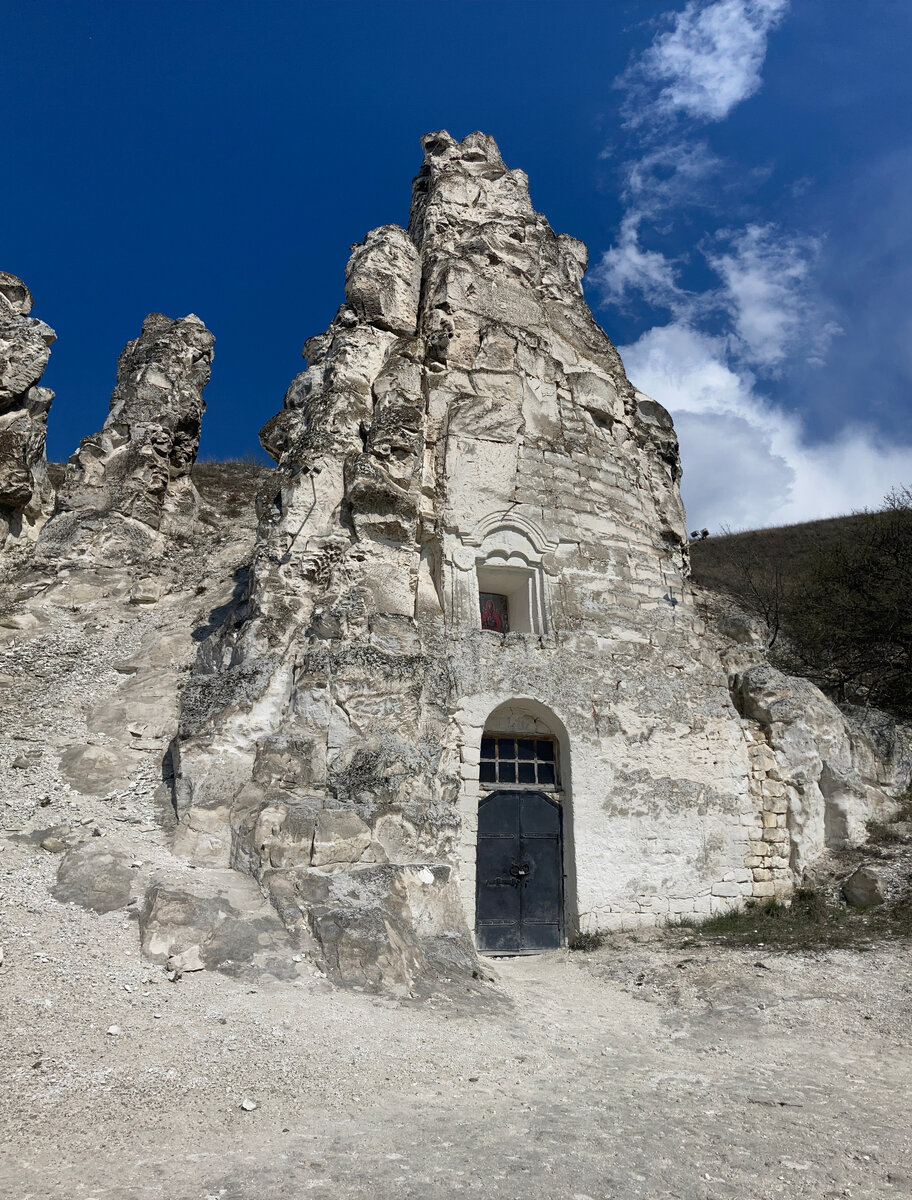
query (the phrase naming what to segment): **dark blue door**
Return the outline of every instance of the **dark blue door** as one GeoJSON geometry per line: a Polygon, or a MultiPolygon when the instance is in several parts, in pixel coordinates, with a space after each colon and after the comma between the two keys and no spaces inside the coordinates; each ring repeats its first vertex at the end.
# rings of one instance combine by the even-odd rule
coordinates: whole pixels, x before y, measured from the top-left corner
{"type": "Polygon", "coordinates": [[[506,954],[554,949],[562,944],[563,924],[562,815],[561,806],[541,792],[533,791],[493,791],[479,805],[476,901],[476,937],[479,950],[506,954]]]}

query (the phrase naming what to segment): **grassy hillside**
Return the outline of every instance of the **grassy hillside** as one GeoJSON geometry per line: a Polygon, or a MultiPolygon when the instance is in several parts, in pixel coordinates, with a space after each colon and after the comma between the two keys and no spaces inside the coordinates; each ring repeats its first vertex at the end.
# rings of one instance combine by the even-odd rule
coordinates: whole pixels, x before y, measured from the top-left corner
{"type": "Polygon", "coordinates": [[[795,581],[816,556],[846,540],[853,542],[858,540],[866,523],[871,519],[883,520],[887,513],[856,514],[811,522],[715,536],[691,542],[690,547],[693,580],[699,585],[713,590],[737,593],[743,586],[743,564],[746,559],[753,561],[762,571],[780,570],[785,581],[795,581]]]}
{"type": "Polygon", "coordinates": [[[883,707],[902,720],[912,720],[912,492],[905,488],[888,496],[882,510],[821,521],[713,537],[691,543],[692,578],[703,587],[730,595],[738,605],[765,622],[772,660],[787,670],[807,676],[836,700],[883,707]]]}

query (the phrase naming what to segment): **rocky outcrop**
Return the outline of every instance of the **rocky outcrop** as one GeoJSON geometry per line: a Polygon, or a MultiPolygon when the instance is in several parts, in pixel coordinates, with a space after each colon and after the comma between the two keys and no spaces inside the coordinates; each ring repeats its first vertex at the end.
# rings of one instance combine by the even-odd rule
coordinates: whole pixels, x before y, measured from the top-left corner
{"type": "Polygon", "coordinates": [[[845,714],[810,681],[787,675],[768,665],[757,665],[732,676],[732,697],[741,715],[759,726],[758,748],[753,751],[755,787],[770,820],[758,834],[758,843],[771,855],[774,851],[794,874],[801,875],[827,848],[840,849],[859,845],[867,838],[866,822],[886,820],[896,809],[896,797],[906,789],[912,776],[912,747],[907,736],[884,714],[854,708],[845,714]]]}
{"type": "MultiPolygon", "coordinates": [[[[533,211],[524,172],[507,169],[490,137],[427,135],[407,229],[383,225],[354,247],[345,275],[345,299],[327,331],[305,343],[306,364],[260,437],[279,467],[245,482],[236,466],[215,468],[203,508],[191,478],[214,339],[198,319],[151,316],[122,354],[108,421],[74,455],[36,547],[6,555],[0,581],[0,647],[10,723],[29,753],[0,751],[11,807],[66,805],[37,841],[43,852],[61,856],[56,899],[104,911],[136,910],[144,952],[173,974],[213,968],[299,978],[316,968],[349,987],[415,996],[484,978],[472,935],[478,896],[515,897],[537,863],[512,861],[476,872],[493,839],[546,842],[549,901],[527,921],[556,946],[569,934],[720,914],[748,898],[785,897],[825,849],[855,846],[890,811],[912,772],[909,741],[871,710],[839,710],[811,685],[769,668],[763,634],[736,612],[708,625],[690,580],[675,430],[663,406],[634,388],[582,296],[586,249],[533,211]],[[179,856],[157,854],[154,869],[102,837],[105,822],[152,819],[179,856]],[[497,810],[514,814],[507,832],[478,832],[497,779],[497,810]],[[258,531],[242,525],[256,486],[258,531]],[[42,789],[15,778],[40,766],[42,789]]],[[[50,396],[37,386],[51,333],[28,317],[28,294],[17,280],[7,285],[3,375],[9,427],[50,396]]],[[[46,510],[39,453],[21,443],[7,494],[20,530],[37,529],[46,510]]]]}
{"type": "Polygon", "coordinates": [[[175,320],[156,313],[145,319],[140,337],[127,344],[121,355],[108,417],[100,432],[83,440],[67,466],[66,477],[58,493],[56,512],[41,538],[41,549],[48,556],[118,563],[159,552],[169,537],[189,537],[200,503],[190,475],[199,444],[204,403],[203,390],[210,377],[214,337],[195,314],[175,320]]]}
{"type": "Polygon", "coordinates": [[[413,991],[437,976],[465,976],[478,969],[471,938],[481,737],[487,722],[565,740],[563,772],[573,786],[572,921],[595,927],[660,920],[668,912],[711,912],[752,893],[742,813],[750,811],[744,740],[721,673],[689,597],[677,443],[669,414],[629,384],[615,348],[593,319],[581,292],[587,249],[574,238],[556,234],[531,205],[525,173],[506,168],[491,137],[427,135],[408,228],[381,226],[354,248],[346,273],[346,299],[328,330],[305,344],[306,365],[260,438],[278,464],[277,486],[261,495],[258,543],[243,611],[205,644],[182,700],[181,729],[173,747],[180,824],[175,847],[200,865],[238,867],[258,879],[309,956],[336,979],[355,986],[413,991]],[[480,628],[479,598],[487,573],[517,588],[512,632],[505,638],[480,628]],[[639,812],[650,837],[631,848],[628,811],[639,812]],[[674,880],[665,867],[672,851],[682,865],[674,880]],[[718,825],[708,844],[703,825],[718,825]]]}
{"type": "Polygon", "coordinates": [[[49,359],[50,347],[56,339],[54,331],[42,321],[29,316],[33,303],[31,293],[21,280],[7,272],[0,272],[0,548],[8,537],[34,536],[52,509],[52,490],[47,476],[45,449],[47,417],[53,397],[53,391],[38,385],[49,359]]]}

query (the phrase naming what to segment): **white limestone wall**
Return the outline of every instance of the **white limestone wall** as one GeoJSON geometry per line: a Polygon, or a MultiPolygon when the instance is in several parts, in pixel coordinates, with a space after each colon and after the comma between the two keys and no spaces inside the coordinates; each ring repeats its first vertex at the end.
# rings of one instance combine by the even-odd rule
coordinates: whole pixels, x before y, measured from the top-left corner
{"type": "Polygon", "coordinates": [[[460,840],[458,850],[459,888],[469,925],[474,926],[477,813],[483,790],[478,779],[479,746],[485,730],[555,737],[558,743],[562,791],[556,797],[564,807],[566,925],[568,932],[653,925],[683,915],[708,915],[729,908],[755,893],[755,876],[749,864],[761,822],[757,801],[749,787],[750,765],[743,721],[732,711],[723,685],[714,695],[716,706],[689,702],[686,689],[655,678],[650,682],[654,700],[662,693],[662,713],[643,714],[635,697],[629,704],[616,698],[629,685],[607,658],[600,677],[587,640],[472,631],[452,660],[457,675],[475,683],[461,696],[450,726],[454,755],[460,763],[460,840]]]}

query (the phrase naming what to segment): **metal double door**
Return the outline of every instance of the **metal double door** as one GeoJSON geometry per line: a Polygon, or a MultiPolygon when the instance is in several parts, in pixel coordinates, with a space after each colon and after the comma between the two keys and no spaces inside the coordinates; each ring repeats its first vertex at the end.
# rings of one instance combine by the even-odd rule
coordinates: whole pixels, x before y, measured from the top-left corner
{"type": "Polygon", "coordinates": [[[563,859],[561,806],[540,791],[504,790],[490,793],[479,805],[476,889],[476,942],[479,950],[491,953],[527,953],[559,948],[563,938],[563,859]]]}

